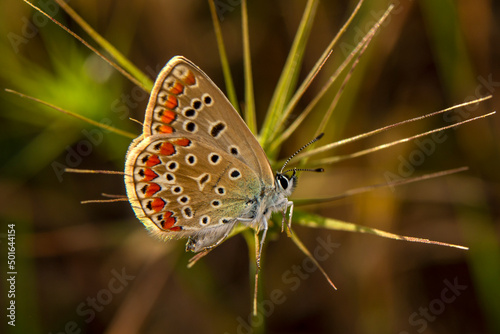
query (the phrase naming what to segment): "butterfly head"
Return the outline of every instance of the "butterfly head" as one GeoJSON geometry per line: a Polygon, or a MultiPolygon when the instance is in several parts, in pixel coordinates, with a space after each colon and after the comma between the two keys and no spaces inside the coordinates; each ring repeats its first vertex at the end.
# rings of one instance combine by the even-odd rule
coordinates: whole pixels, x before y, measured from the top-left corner
{"type": "Polygon", "coordinates": [[[323,168],[311,169],[300,169],[294,168],[283,171],[287,164],[299,153],[304,149],[318,140],[322,138],[323,134],[322,133],[305,145],[298,150],[287,159],[283,165],[280,171],[276,173],[275,180],[275,187],[278,192],[283,193],[285,197],[289,197],[297,185],[298,179],[296,173],[297,171],[301,171],[324,172],[323,168]],[[291,176],[288,176],[288,172],[292,171],[291,176]]]}
{"type": "Polygon", "coordinates": [[[294,190],[297,184],[297,180],[296,171],[294,168],[293,171],[292,175],[288,176],[286,172],[285,173],[281,172],[282,171],[276,173],[275,180],[275,186],[278,191],[282,193],[284,193],[285,197],[287,197],[291,195],[291,194],[294,190]]]}

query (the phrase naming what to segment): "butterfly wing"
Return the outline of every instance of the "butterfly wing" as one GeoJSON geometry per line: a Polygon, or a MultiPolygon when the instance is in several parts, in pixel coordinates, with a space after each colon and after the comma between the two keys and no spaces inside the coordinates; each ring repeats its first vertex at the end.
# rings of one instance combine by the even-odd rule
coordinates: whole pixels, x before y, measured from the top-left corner
{"type": "Polygon", "coordinates": [[[252,199],[274,185],[273,172],[263,150],[244,122],[220,90],[199,68],[183,57],[173,57],[160,73],[155,83],[146,112],[143,134],[132,143],[127,156],[125,171],[125,180],[128,196],[136,215],[150,231],[164,239],[192,236],[196,242],[189,248],[196,251],[220,242],[230,231],[239,218],[251,218],[252,199]]]}
{"type": "Polygon", "coordinates": [[[165,134],[174,133],[180,136],[199,136],[209,143],[225,152],[229,152],[245,164],[253,167],[260,178],[266,182],[273,182],[274,177],[265,152],[239,115],[224,95],[207,75],[193,63],[184,57],[178,56],[171,59],[157,77],[147,109],[143,133],[146,137],[153,134],[161,133],[165,134]]]}

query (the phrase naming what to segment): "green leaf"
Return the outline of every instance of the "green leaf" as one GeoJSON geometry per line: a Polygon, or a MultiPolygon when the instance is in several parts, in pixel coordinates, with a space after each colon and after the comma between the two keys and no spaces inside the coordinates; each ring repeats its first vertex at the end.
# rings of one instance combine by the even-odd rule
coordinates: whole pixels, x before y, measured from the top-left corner
{"type": "Polygon", "coordinates": [[[245,89],[245,120],[247,125],[253,134],[257,133],[256,117],[255,110],[255,103],[253,85],[252,71],[251,64],[251,54],[249,38],[249,32],[248,19],[247,4],[246,0],[243,0],[241,5],[242,11],[242,22],[243,44],[244,67],[245,89]]]}
{"type": "Polygon", "coordinates": [[[261,131],[260,140],[264,147],[267,147],[278,122],[282,115],[286,106],[290,100],[294,90],[303,56],[314,19],[319,1],[315,0],[309,0],[306,6],[293,43],[281,75],[274,93],[261,131]]]}
{"type": "Polygon", "coordinates": [[[210,10],[219,52],[222,70],[226,85],[226,94],[229,100],[235,109],[239,112],[238,100],[236,94],[227,56],[220,26],[215,5],[214,0],[209,0],[210,10]]]}

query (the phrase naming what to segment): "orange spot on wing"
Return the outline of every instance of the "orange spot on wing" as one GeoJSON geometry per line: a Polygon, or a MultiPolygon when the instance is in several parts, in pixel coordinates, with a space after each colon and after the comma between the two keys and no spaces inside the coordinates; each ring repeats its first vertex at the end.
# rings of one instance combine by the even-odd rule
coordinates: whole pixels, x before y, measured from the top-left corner
{"type": "Polygon", "coordinates": [[[165,125],[161,125],[157,127],[156,130],[161,133],[171,133],[173,132],[173,128],[170,126],[165,125]]]}
{"type": "Polygon", "coordinates": [[[169,156],[175,153],[175,149],[173,144],[169,142],[165,142],[161,145],[160,150],[160,154],[164,155],[169,156]]]}
{"type": "Polygon", "coordinates": [[[174,217],[172,217],[173,213],[174,212],[168,211],[166,212],[165,212],[163,221],[162,222],[162,228],[165,229],[171,229],[173,226],[177,221],[178,220],[174,217]]]}
{"type": "Polygon", "coordinates": [[[147,167],[151,167],[157,165],[161,162],[158,156],[156,155],[152,155],[147,158],[146,165],[147,167]]]}
{"type": "Polygon", "coordinates": [[[190,145],[191,143],[191,141],[189,139],[185,138],[179,138],[181,139],[177,139],[173,141],[172,142],[176,145],[177,145],[185,147],[190,145]]]}
{"type": "Polygon", "coordinates": [[[170,124],[174,119],[175,121],[176,116],[175,112],[174,112],[171,110],[163,110],[161,113],[161,120],[163,123],[170,124]]]}
{"type": "Polygon", "coordinates": [[[156,212],[158,212],[162,210],[165,207],[166,203],[163,199],[159,198],[155,198],[151,204],[152,209],[156,212]]]}
{"type": "Polygon", "coordinates": [[[187,72],[184,78],[182,78],[184,82],[188,85],[194,85],[196,83],[196,79],[192,71],[187,71],[187,72]]]}
{"type": "Polygon", "coordinates": [[[168,90],[169,93],[173,94],[178,95],[182,93],[183,93],[184,87],[180,82],[176,81],[175,82],[168,90]]]}
{"type": "Polygon", "coordinates": [[[168,95],[168,96],[165,102],[165,107],[168,109],[175,109],[177,107],[178,103],[178,102],[177,98],[173,95],[168,95]]]}
{"type": "Polygon", "coordinates": [[[148,168],[144,170],[144,177],[143,181],[149,181],[153,180],[158,177],[158,176],[159,175],[150,169],[148,168]]]}
{"type": "Polygon", "coordinates": [[[146,197],[150,197],[157,193],[161,188],[158,184],[154,183],[152,183],[148,185],[147,186],[145,194],[146,197]]]}
{"type": "Polygon", "coordinates": [[[181,231],[182,229],[182,227],[180,226],[175,226],[169,229],[171,231],[181,231]]]}

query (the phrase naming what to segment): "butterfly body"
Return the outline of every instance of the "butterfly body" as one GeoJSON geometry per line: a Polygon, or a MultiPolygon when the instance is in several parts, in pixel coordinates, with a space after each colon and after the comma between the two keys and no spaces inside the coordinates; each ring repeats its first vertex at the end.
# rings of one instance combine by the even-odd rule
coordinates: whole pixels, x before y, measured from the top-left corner
{"type": "Polygon", "coordinates": [[[215,247],[224,240],[236,224],[241,223],[259,230],[267,231],[269,218],[272,212],[286,209],[293,204],[287,200],[293,190],[296,180],[295,175],[290,176],[280,173],[273,174],[269,161],[257,140],[221,91],[198,67],[183,57],[173,57],[158,76],[151,94],[146,113],[142,135],[133,141],[128,151],[125,166],[125,181],[128,197],[136,215],[151,233],[163,239],[189,238],[186,249],[196,252],[215,247]]]}

